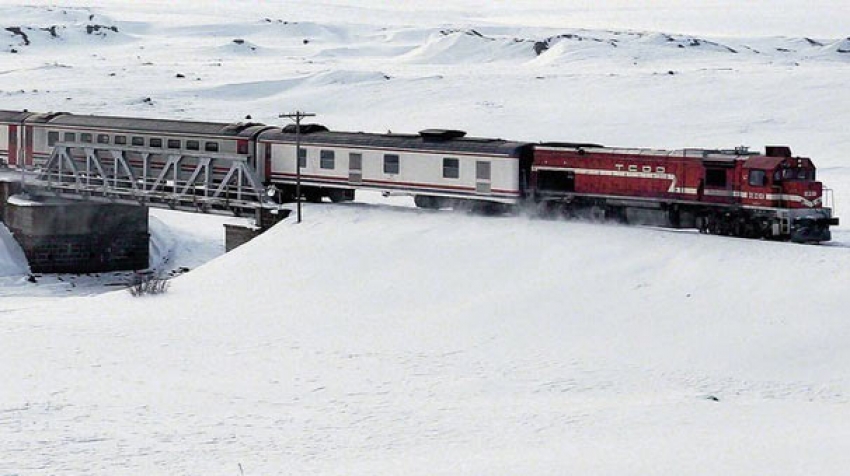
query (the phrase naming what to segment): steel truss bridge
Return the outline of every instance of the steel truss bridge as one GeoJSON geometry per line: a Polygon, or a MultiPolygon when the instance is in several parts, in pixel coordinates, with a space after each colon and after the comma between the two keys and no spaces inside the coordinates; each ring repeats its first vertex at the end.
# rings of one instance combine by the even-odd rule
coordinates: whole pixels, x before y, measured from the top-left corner
{"type": "Polygon", "coordinates": [[[27,179],[26,188],[31,195],[81,200],[134,204],[199,212],[230,212],[239,214],[253,210],[277,208],[247,157],[233,154],[151,148],[130,146],[71,142],[57,142],[46,162],[32,179],[27,179]]]}

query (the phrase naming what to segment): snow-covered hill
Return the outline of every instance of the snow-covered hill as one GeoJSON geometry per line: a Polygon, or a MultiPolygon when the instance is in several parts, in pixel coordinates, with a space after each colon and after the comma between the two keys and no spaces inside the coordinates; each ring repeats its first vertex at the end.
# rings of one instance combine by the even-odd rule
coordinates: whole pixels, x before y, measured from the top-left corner
{"type": "MultiPolygon", "coordinates": [[[[850,227],[842,223],[829,246],[809,246],[704,236],[691,232],[514,217],[480,217],[412,209],[409,198],[362,195],[357,204],[306,206],[304,224],[285,223],[225,256],[221,224],[232,219],[155,211],[151,220],[153,264],[164,273],[180,274],[163,296],[136,298],[111,286],[127,276],[40,276],[32,284],[14,243],[0,230],[0,475],[47,474],[670,474],[843,474],[850,465],[850,363],[847,285],[850,281],[850,227]]],[[[235,2],[72,0],[57,6],[38,0],[23,5],[0,1],[0,108],[230,121],[246,117],[277,124],[279,113],[301,108],[337,130],[414,131],[429,127],[460,128],[478,136],[675,148],[786,144],[817,163],[821,179],[835,191],[837,215],[850,212],[850,167],[847,163],[850,53],[846,53],[850,8],[830,2],[766,1],[693,3],[607,0],[594,3],[549,0],[429,2],[235,2]]]]}
{"type": "Polygon", "coordinates": [[[750,474],[839,474],[847,464],[848,349],[849,328],[844,313],[850,258],[846,248],[767,243],[636,228],[518,218],[487,218],[355,204],[307,206],[305,224],[283,223],[252,243],[175,280],[167,296],[137,299],[122,291],[95,299],[69,298],[33,312],[15,312],[0,319],[3,335],[13,343],[0,349],[5,368],[2,452],[20,474],[49,467],[51,473],[235,474],[240,463],[248,474],[562,474],[566,472],[618,474],[750,474]]]}

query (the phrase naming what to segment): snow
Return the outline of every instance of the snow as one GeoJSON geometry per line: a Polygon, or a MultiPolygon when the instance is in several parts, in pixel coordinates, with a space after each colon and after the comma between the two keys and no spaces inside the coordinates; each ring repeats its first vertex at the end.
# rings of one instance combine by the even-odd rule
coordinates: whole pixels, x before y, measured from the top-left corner
{"type": "Polygon", "coordinates": [[[304,225],[284,222],[250,244],[176,279],[166,297],[137,299],[122,291],[87,300],[62,301],[33,313],[4,317],[5,334],[19,344],[1,350],[3,362],[22,362],[39,354],[42,380],[26,365],[8,368],[4,399],[9,429],[1,449],[25,470],[46,467],[59,474],[83,471],[228,474],[240,463],[250,473],[403,473],[419,474],[514,473],[559,474],[565,471],[641,474],[661,466],[673,473],[823,472],[837,474],[846,464],[847,427],[840,418],[847,406],[847,327],[843,314],[849,255],[842,249],[747,241],[636,228],[506,217],[487,218],[353,204],[306,206],[304,225]],[[810,265],[788,273],[788,254],[810,265]],[[741,279],[741,272],[757,268],[762,279],[741,279]],[[95,466],[71,451],[98,456],[95,466]],[[805,292],[776,293],[776,289],[799,289],[804,282],[805,292]],[[756,301],[722,298],[747,294],[756,301]]]}
{"type": "MultiPolygon", "coordinates": [[[[19,248],[0,225],[0,474],[671,474],[843,474],[850,463],[850,364],[847,284],[850,280],[850,228],[842,223],[829,245],[809,246],[699,235],[693,232],[510,216],[490,217],[416,210],[410,197],[363,194],[352,205],[306,204],[302,225],[289,220],[225,256],[223,223],[250,223],[245,219],[151,210],[152,271],[173,278],[167,294],[134,298],[122,288],[130,274],[30,276],[19,248]]],[[[464,129],[472,135],[527,140],[589,141],[614,146],[673,148],[790,145],[797,154],[812,157],[825,184],[833,189],[838,216],[850,211],[850,171],[845,158],[850,93],[846,86],[850,8],[830,2],[633,1],[399,2],[245,2],[69,0],[60,7],[38,0],[24,6],[0,1],[0,27],[21,27],[31,42],[0,28],[0,108],[230,121],[245,118],[279,124],[278,114],[300,109],[318,113],[317,121],[339,130],[412,132],[431,127],[464,129]],[[88,35],[90,23],[109,27],[88,35]]]]}
{"type": "Polygon", "coordinates": [[[0,278],[8,276],[22,275],[28,274],[29,270],[26,258],[23,252],[6,226],[0,223],[0,278]]]}

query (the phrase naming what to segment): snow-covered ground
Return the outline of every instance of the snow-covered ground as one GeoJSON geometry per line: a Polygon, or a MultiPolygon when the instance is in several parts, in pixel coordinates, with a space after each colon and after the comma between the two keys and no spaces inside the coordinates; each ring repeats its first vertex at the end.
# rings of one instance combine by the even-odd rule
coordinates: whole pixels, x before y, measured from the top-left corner
{"type": "MultiPolygon", "coordinates": [[[[38,276],[33,284],[16,246],[0,226],[0,474],[671,474],[844,474],[850,465],[850,326],[845,317],[850,306],[850,227],[841,224],[829,246],[806,246],[705,236],[689,232],[512,217],[477,217],[412,209],[408,198],[365,195],[358,203],[307,205],[303,225],[286,222],[224,257],[222,224],[240,219],[152,211],[153,265],[161,274],[180,273],[163,296],[135,298],[113,287],[127,276],[38,276]]],[[[832,2],[553,1],[266,2],[95,1],[0,3],[0,108],[231,121],[246,117],[275,124],[279,113],[305,109],[336,130],[415,131],[429,127],[462,128],[472,135],[672,148],[783,144],[815,160],[822,180],[835,191],[838,216],[850,213],[850,138],[845,131],[850,115],[850,7],[832,2]]]]}

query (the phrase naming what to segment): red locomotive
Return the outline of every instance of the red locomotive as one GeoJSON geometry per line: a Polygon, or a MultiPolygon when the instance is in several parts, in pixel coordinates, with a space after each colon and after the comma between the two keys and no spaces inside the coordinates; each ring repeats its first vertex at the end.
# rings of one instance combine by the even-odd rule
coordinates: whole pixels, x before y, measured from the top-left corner
{"type": "Polygon", "coordinates": [[[531,186],[535,199],[553,206],[560,204],[567,210],[589,211],[594,214],[617,218],[628,222],[697,229],[706,233],[758,238],[788,239],[799,242],[818,242],[831,240],[829,225],[838,225],[838,219],[831,216],[831,208],[824,207],[824,187],[816,178],[816,171],[811,159],[792,156],[790,148],[782,146],[767,147],[765,154],[752,153],[743,148],[732,150],[687,149],[674,151],[606,148],[590,144],[543,144],[535,147],[531,186]]]}

